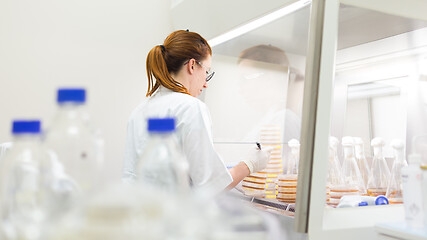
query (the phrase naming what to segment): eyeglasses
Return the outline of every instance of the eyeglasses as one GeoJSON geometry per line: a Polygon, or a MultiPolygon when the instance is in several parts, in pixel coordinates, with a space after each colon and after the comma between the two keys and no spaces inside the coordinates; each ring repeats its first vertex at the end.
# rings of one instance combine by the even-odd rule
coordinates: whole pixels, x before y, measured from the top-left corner
{"type": "Polygon", "coordinates": [[[206,70],[206,82],[210,81],[214,75],[215,73],[215,72],[203,65],[201,62],[197,61],[195,62],[198,64],[206,70]]]}
{"type": "MultiPolygon", "coordinates": [[[[198,64],[206,70],[206,76],[207,74],[206,81],[206,82],[210,81],[215,73],[215,72],[208,68],[200,62],[198,61],[195,62],[198,64]]],[[[187,61],[183,64],[184,65],[188,64],[190,60],[187,61]]]]}

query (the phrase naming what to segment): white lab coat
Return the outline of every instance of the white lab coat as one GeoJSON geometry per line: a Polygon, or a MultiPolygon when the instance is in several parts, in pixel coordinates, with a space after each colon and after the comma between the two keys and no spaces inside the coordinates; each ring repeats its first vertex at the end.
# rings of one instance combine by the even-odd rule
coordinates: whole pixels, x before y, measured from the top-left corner
{"type": "Polygon", "coordinates": [[[147,123],[147,119],[151,117],[174,117],[176,120],[176,135],[179,143],[183,150],[189,164],[189,174],[193,187],[211,191],[213,193],[218,193],[225,189],[233,180],[223,161],[215,150],[213,145],[210,114],[205,104],[196,98],[186,94],[174,92],[161,86],[154,95],[144,100],[132,113],[128,122],[127,135],[123,173],[123,181],[133,181],[136,177],[135,169],[139,156],[145,149],[148,138],[147,123]]]}

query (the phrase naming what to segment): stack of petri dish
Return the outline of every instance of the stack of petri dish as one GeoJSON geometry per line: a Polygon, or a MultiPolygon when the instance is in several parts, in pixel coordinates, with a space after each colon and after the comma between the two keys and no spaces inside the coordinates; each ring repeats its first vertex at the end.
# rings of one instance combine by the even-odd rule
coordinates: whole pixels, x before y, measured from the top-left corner
{"type": "Polygon", "coordinates": [[[283,175],[283,174],[278,176],[277,187],[277,192],[276,199],[282,202],[289,203],[295,203],[296,199],[297,181],[297,175],[295,174],[283,175]]]}
{"type": "Polygon", "coordinates": [[[329,190],[329,199],[327,200],[327,204],[330,206],[335,207],[339,204],[341,197],[347,195],[360,195],[360,192],[358,187],[345,186],[343,185],[341,186],[331,186],[329,190]]]}
{"type": "Polygon", "coordinates": [[[281,136],[282,131],[280,126],[271,124],[272,125],[266,125],[261,128],[260,135],[260,140],[263,146],[267,147],[272,147],[274,148],[271,154],[270,160],[267,166],[264,170],[259,173],[267,175],[265,189],[265,198],[276,198],[276,190],[278,175],[282,174],[283,170],[282,159],[281,136]]]}
{"type": "Polygon", "coordinates": [[[245,195],[257,197],[265,197],[265,194],[267,175],[266,173],[259,172],[255,173],[254,173],[249,176],[244,178],[242,182],[242,187],[245,193],[245,195]]]}

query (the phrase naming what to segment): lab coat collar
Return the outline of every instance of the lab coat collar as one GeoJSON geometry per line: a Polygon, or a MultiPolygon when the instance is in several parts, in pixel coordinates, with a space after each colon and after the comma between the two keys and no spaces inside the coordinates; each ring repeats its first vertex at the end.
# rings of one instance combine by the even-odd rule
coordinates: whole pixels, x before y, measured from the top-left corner
{"type": "Polygon", "coordinates": [[[175,92],[165,87],[161,86],[159,86],[159,87],[155,93],[154,92],[153,96],[162,95],[164,95],[169,94],[175,92]]]}

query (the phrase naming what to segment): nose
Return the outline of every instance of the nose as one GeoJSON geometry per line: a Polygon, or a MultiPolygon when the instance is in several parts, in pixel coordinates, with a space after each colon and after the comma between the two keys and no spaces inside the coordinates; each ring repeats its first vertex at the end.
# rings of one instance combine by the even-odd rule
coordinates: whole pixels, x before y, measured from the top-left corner
{"type": "Polygon", "coordinates": [[[207,88],[208,86],[208,82],[205,81],[204,86],[203,84],[203,88],[207,88]]]}

